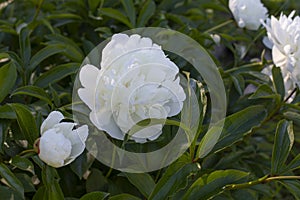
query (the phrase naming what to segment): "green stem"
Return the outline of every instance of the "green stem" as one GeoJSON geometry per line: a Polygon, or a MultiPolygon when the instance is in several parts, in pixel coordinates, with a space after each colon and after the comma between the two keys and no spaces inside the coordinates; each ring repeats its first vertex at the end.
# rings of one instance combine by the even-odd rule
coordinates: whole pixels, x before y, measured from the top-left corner
{"type": "Polygon", "coordinates": [[[205,33],[209,33],[223,27],[233,22],[232,18],[231,20],[228,20],[224,22],[209,29],[203,32],[205,33]]]}
{"type": "Polygon", "coordinates": [[[268,175],[265,176],[256,180],[245,183],[239,184],[234,184],[228,185],[223,188],[225,190],[231,190],[242,189],[250,187],[254,185],[262,184],[270,182],[276,180],[283,180],[300,179],[300,176],[275,176],[271,177],[268,175]]]}
{"type": "Polygon", "coordinates": [[[19,153],[18,155],[20,156],[30,153],[37,153],[35,149],[29,149],[25,150],[19,153]]]}

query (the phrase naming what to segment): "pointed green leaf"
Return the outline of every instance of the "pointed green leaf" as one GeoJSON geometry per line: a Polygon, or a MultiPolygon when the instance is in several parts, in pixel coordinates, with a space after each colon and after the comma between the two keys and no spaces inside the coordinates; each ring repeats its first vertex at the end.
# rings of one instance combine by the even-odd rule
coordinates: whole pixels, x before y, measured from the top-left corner
{"type": "Polygon", "coordinates": [[[139,13],[139,15],[137,21],[137,27],[142,27],[146,26],[146,25],[150,18],[154,15],[156,7],[156,6],[153,0],[147,0],[144,4],[139,13]]]}
{"type": "Polygon", "coordinates": [[[285,95],[285,88],[283,78],[282,76],[280,67],[275,67],[275,65],[272,69],[273,83],[275,89],[278,94],[280,94],[282,100],[284,99],[285,95]]]}
{"type": "Polygon", "coordinates": [[[34,166],[32,162],[29,159],[18,156],[16,156],[11,159],[10,164],[22,170],[28,171],[32,173],[33,174],[35,174],[34,170],[34,166]]]}
{"type": "Polygon", "coordinates": [[[45,47],[39,51],[32,57],[30,61],[29,68],[30,71],[34,71],[37,66],[43,61],[49,57],[56,54],[61,53],[65,51],[65,46],[61,44],[56,44],[54,45],[50,45],[45,47]]]}
{"type": "Polygon", "coordinates": [[[146,198],[149,197],[149,196],[153,190],[155,186],[155,182],[154,181],[150,175],[146,173],[124,173],[125,175],[128,179],[135,187],[139,189],[139,190],[146,198]]]}
{"type": "Polygon", "coordinates": [[[24,197],[24,189],[22,184],[8,168],[2,163],[0,165],[0,176],[6,180],[6,181],[12,189],[13,189],[18,193],[20,197],[24,197]]]}
{"type": "Polygon", "coordinates": [[[27,27],[27,26],[23,28],[22,28],[20,32],[19,38],[20,48],[21,57],[26,66],[27,64],[28,66],[31,56],[31,46],[29,36],[29,31],[27,27]]]}
{"type": "Polygon", "coordinates": [[[0,106],[0,119],[15,119],[17,118],[15,113],[13,109],[8,105],[6,104],[7,105],[0,106]]]}
{"type": "Polygon", "coordinates": [[[250,107],[226,117],[223,127],[221,122],[212,127],[205,135],[201,141],[198,148],[197,153],[197,158],[202,158],[211,152],[215,152],[227,147],[238,141],[243,139],[244,136],[250,132],[255,127],[260,125],[262,121],[266,118],[266,111],[264,106],[250,106],[250,107]]]}
{"type": "Polygon", "coordinates": [[[100,13],[104,15],[114,19],[124,24],[130,28],[133,28],[132,24],[131,24],[126,16],[119,11],[115,9],[111,8],[102,8],[101,10],[100,8],[100,13]]]}
{"type": "Polygon", "coordinates": [[[100,192],[96,191],[98,192],[93,192],[86,194],[79,199],[82,200],[103,200],[110,195],[108,194],[110,193],[100,192]]]}
{"type": "Polygon", "coordinates": [[[15,112],[17,117],[17,121],[19,125],[21,130],[28,141],[30,145],[33,145],[34,141],[39,137],[39,133],[38,129],[36,125],[36,122],[33,116],[30,111],[25,105],[14,103],[15,104],[11,104],[11,106],[15,112]]]}
{"type": "Polygon", "coordinates": [[[271,169],[271,173],[275,175],[276,174],[280,173],[284,166],[285,168],[285,163],[287,159],[294,142],[294,138],[293,127],[292,122],[288,122],[287,120],[282,120],[278,123],[276,131],[274,142],[272,156],[271,169]]]}
{"type": "Polygon", "coordinates": [[[228,170],[220,170],[212,172],[212,173],[205,176],[200,177],[197,181],[195,181],[185,194],[183,198],[185,200],[195,199],[200,200],[206,200],[211,198],[217,195],[221,192],[222,192],[224,186],[231,184],[238,183],[245,178],[250,174],[245,172],[237,170],[230,169],[228,170]]]}
{"type": "Polygon", "coordinates": [[[46,87],[50,84],[52,84],[68,76],[69,75],[76,73],[79,68],[80,64],[78,63],[66,63],[68,64],[63,64],[52,68],[37,78],[34,84],[35,85],[39,87],[45,88],[46,87]]]}
{"type": "Polygon", "coordinates": [[[136,14],[133,0],[121,0],[122,3],[124,8],[125,8],[126,13],[128,17],[129,18],[131,23],[134,28],[136,24],[136,14]]]}
{"type": "Polygon", "coordinates": [[[26,95],[38,98],[39,99],[44,101],[50,105],[52,105],[52,102],[50,96],[41,88],[34,86],[26,86],[16,89],[11,95],[11,96],[18,95],[26,95]]]}
{"type": "Polygon", "coordinates": [[[116,195],[109,198],[109,200],[142,200],[139,198],[129,194],[124,193],[122,194],[116,195]]]}
{"type": "Polygon", "coordinates": [[[174,164],[169,167],[168,171],[172,170],[172,173],[168,172],[167,171],[156,185],[149,198],[149,200],[153,200],[168,199],[168,197],[173,195],[178,191],[183,188],[186,187],[186,181],[188,177],[195,173],[199,170],[199,166],[195,163],[189,163],[191,164],[186,164],[177,170],[173,169],[174,164]]]}
{"type": "Polygon", "coordinates": [[[2,102],[4,98],[8,95],[11,89],[13,88],[17,78],[17,73],[15,65],[11,63],[8,63],[0,68],[0,103],[2,102]]]}
{"type": "Polygon", "coordinates": [[[257,89],[249,98],[250,99],[261,99],[272,98],[276,98],[276,96],[279,95],[274,93],[270,86],[263,84],[264,85],[260,85],[257,89]]]}

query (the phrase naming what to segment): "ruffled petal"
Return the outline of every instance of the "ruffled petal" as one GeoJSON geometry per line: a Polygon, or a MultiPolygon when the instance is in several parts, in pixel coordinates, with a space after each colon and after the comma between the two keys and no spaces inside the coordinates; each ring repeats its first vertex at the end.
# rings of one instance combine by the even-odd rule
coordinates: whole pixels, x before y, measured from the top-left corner
{"type": "Polygon", "coordinates": [[[51,112],[48,116],[43,122],[40,129],[40,133],[42,136],[44,132],[52,128],[57,124],[63,119],[64,119],[64,117],[61,112],[56,111],[52,111],[54,112],[51,112]]]}

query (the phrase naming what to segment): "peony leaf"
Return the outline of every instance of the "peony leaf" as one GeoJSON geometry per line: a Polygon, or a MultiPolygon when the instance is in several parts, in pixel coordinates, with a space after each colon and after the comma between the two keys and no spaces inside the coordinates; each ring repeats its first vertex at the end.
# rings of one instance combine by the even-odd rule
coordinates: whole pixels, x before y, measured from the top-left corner
{"type": "Polygon", "coordinates": [[[141,199],[135,196],[129,194],[123,193],[125,194],[121,194],[110,197],[109,200],[141,200],[141,199]]]}
{"type": "Polygon", "coordinates": [[[13,109],[15,112],[17,117],[17,121],[25,137],[28,141],[30,145],[33,145],[34,141],[39,137],[39,132],[34,117],[28,107],[24,105],[16,103],[12,104],[10,104],[13,109]]]}
{"type": "Polygon", "coordinates": [[[81,197],[80,200],[103,200],[110,195],[108,194],[110,193],[100,192],[97,191],[95,192],[88,193],[81,197]]]}
{"type": "Polygon", "coordinates": [[[285,96],[285,88],[283,79],[282,75],[281,70],[279,67],[275,67],[275,65],[272,69],[273,83],[275,90],[277,94],[280,94],[281,98],[281,100],[283,100],[285,96]]]}
{"type": "Polygon", "coordinates": [[[28,86],[21,87],[15,90],[11,95],[11,96],[18,95],[25,95],[35,97],[46,102],[49,105],[53,105],[50,97],[43,89],[39,87],[33,86],[28,85],[28,86]]]}
{"type": "Polygon", "coordinates": [[[273,148],[271,166],[271,173],[274,175],[280,173],[283,168],[285,168],[285,163],[287,159],[294,142],[294,135],[292,122],[288,122],[287,120],[282,120],[278,123],[276,131],[273,148]]]}
{"type": "Polygon", "coordinates": [[[205,175],[201,177],[192,184],[192,185],[185,194],[183,198],[185,200],[193,199],[204,200],[209,199],[217,195],[221,192],[222,192],[223,187],[230,184],[239,183],[249,175],[249,173],[237,170],[230,169],[228,170],[221,170],[215,171],[210,174],[205,175]]]}
{"type": "Polygon", "coordinates": [[[137,20],[137,27],[142,27],[146,26],[146,25],[150,18],[154,15],[156,8],[156,6],[153,0],[148,0],[144,3],[143,7],[142,7],[137,20]]]}
{"type": "Polygon", "coordinates": [[[163,199],[167,199],[168,197],[173,195],[178,191],[186,187],[186,184],[187,178],[196,173],[199,169],[200,168],[197,163],[191,163],[190,159],[188,155],[184,154],[181,158],[171,165],[170,165],[153,190],[149,198],[149,200],[163,199]]]}
{"type": "Polygon", "coordinates": [[[149,197],[151,193],[155,186],[155,182],[154,181],[150,175],[146,173],[123,173],[134,186],[139,189],[140,192],[147,198],[149,197]]]}
{"type": "Polygon", "coordinates": [[[22,184],[10,170],[2,162],[0,165],[0,173],[1,177],[5,179],[8,185],[17,192],[20,197],[24,197],[24,189],[22,184]]]}
{"type": "Polygon", "coordinates": [[[8,94],[12,88],[13,88],[17,78],[17,73],[15,65],[10,62],[11,63],[9,63],[5,65],[0,68],[0,104],[8,94]]]}
{"type": "Polygon", "coordinates": [[[255,127],[259,125],[265,119],[266,115],[266,109],[262,106],[251,106],[227,117],[226,116],[225,122],[223,127],[217,124],[210,129],[208,131],[203,138],[200,143],[197,151],[196,158],[202,158],[211,152],[215,152],[223,149],[242,139],[248,133],[255,127]]]}
{"type": "Polygon", "coordinates": [[[35,80],[34,85],[44,88],[48,86],[50,84],[52,84],[68,76],[69,75],[76,73],[79,68],[80,64],[78,63],[66,63],[68,64],[64,64],[57,66],[53,67],[48,71],[44,73],[35,80]]]}

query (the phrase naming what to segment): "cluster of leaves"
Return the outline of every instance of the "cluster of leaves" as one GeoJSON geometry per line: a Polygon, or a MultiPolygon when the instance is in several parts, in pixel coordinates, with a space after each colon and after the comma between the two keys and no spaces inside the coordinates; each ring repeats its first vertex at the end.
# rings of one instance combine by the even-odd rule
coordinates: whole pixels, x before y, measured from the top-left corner
{"type": "MultiPolygon", "coordinates": [[[[300,94],[297,88],[292,102],[285,98],[283,79],[279,68],[273,67],[273,80],[260,72],[266,65],[272,63],[269,50],[265,49],[261,41],[266,31],[249,31],[238,28],[233,20],[225,0],[165,0],[161,1],[149,0],[26,0],[13,0],[0,3],[0,158],[0,174],[1,178],[0,193],[2,199],[126,199],[284,199],[293,196],[300,200],[300,182],[296,175],[300,167],[299,145],[300,139],[298,133],[300,129],[300,94]],[[228,105],[224,128],[218,141],[213,135],[219,130],[211,129],[205,134],[209,116],[209,97],[204,88],[194,88],[199,97],[203,114],[208,109],[202,124],[198,127],[198,140],[193,143],[191,149],[170,166],[155,172],[140,174],[125,173],[109,169],[85,152],[70,165],[57,169],[45,165],[36,154],[25,151],[32,148],[35,140],[39,137],[39,128],[43,119],[53,110],[59,110],[72,119],[72,89],[75,76],[85,56],[99,43],[113,34],[133,28],[146,26],[170,28],[181,32],[191,37],[205,47],[219,67],[226,89],[228,105]],[[218,34],[222,41],[217,45],[211,38],[210,34],[218,34]],[[257,88],[255,92],[245,92],[250,84],[257,88]]],[[[298,0],[271,0],[264,2],[272,15],[277,15],[283,10],[287,12],[300,8],[298,0]]],[[[189,67],[186,62],[177,63],[182,70],[189,71],[189,67]]],[[[200,78],[196,72],[190,71],[191,76],[190,83],[200,78]]]]}

